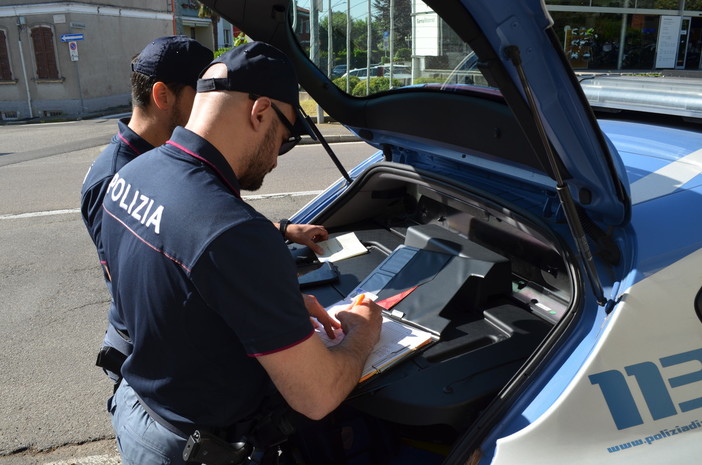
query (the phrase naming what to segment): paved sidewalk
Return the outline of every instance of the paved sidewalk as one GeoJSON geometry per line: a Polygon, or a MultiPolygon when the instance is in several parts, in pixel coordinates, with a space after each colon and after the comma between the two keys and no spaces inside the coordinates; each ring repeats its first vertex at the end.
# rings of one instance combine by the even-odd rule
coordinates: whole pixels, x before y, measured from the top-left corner
{"type": "MultiPolygon", "coordinates": [[[[339,123],[327,121],[321,124],[317,124],[317,127],[328,143],[358,141],[359,138],[339,123]]],[[[9,121],[0,121],[0,126],[11,126],[37,124],[66,121],[70,121],[78,119],[118,119],[130,116],[131,112],[122,112],[122,113],[86,115],[80,118],[50,118],[42,119],[36,118],[31,120],[9,121]]],[[[314,140],[309,136],[302,136],[301,144],[320,143],[314,140]]]]}
{"type": "MultiPolygon", "coordinates": [[[[358,136],[350,131],[344,126],[339,123],[331,122],[333,123],[324,123],[316,125],[325,140],[329,143],[357,141],[361,139],[358,136]]],[[[314,140],[309,136],[303,136],[300,144],[307,144],[320,143],[314,140]]]]}

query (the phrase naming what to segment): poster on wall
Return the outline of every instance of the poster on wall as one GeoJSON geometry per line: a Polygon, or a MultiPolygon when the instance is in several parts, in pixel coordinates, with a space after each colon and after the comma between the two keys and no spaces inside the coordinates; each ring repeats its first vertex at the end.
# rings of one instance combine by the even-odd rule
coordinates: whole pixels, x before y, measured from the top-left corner
{"type": "Polygon", "coordinates": [[[593,28],[577,27],[572,27],[568,25],[564,29],[564,51],[569,61],[571,68],[576,69],[587,69],[592,56],[592,47],[597,36],[593,28]]]}
{"type": "Polygon", "coordinates": [[[677,56],[682,21],[682,17],[678,16],[661,16],[660,19],[659,31],[656,49],[656,53],[655,68],[675,68],[677,56]]]}

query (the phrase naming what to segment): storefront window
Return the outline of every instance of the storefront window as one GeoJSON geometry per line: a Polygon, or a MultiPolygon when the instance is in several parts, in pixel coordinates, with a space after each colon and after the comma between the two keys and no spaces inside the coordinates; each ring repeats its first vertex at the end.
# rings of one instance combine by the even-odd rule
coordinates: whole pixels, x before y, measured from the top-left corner
{"type": "Polygon", "coordinates": [[[618,60],[622,15],[579,12],[551,12],[554,20],[554,29],[561,42],[564,52],[574,70],[595,69],[599,70],[606,69],[616,69],[618,60]]]}
{"type": "Polygon", "coordinates": [[[618,69],[635,70],[650,70],[654,68],[655,54],[659,17],[650,15],[629,15],[579,12],[552,12],[555,30],[561,41],[565,54],[574,70],[614,70],[618,69]],[[626,22],[622,38],[622,20],[626,22]]]}
{"type": "Polygon", "coordinates": [[[622,69],[649,70],[654,68],[656,44],[659,22],[659,16],[641,15],[630,15],[626,31],[622,69]]]}
{"type": "Polygon", "coordinates": [[[638,8],[661,9],[672,10],[677,10],[680,8],[680,4],[679,0],[636,0],[638,8]]]}
{"type": "Polygon", "coordinates": [[[685,0],[684,10],[691,11],[702,11],[702,0],[685,0]]]}
{"type": "Polygon", "coordinates": [[[633,7],[635,0],[592,0],[591,4],[592,6],[607,7],[615,7],[619,8],[624,7],[633,7]]]}
{"type": "Polygon", "coordinates": [[[559,5],[565,5],[586,6],[590,6],[590,0],[546,0],[546,4],[559,5]]]}
{"type": "MultiPolygon", "coordinates": [[[[565,5],[574,6],[597,7],[624,8],[653,9],[676,10],[680,9],[680,0],[546,0],[546,5],[565,5]]],[[[691,11],[702,11],[702,0],[684,0],[684,10],[691,11]]]]}

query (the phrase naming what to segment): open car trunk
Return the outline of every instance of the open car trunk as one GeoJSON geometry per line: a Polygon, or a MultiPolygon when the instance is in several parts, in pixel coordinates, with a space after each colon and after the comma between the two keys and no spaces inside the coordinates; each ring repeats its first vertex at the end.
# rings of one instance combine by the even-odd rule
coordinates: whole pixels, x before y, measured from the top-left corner
{"type": "MultiPolygon", "coordinates": [[[[340,276],[337,282],[306,288],[305,292],[315,295],[323,306],[328,306],[344,298],[358,288],[376,293],[379,301],[406,291],[412,291],[393,308],[395,315],[432,333],[435,341],[395,367],[359,385],[346,403],[371,418],[379,420],[389,432],[403,438],[435,442],[449,447],[474,421],[480,412],[509,382],[573,304],[576,272],[566,259],[567,253],[543,225],[510,207],[448,180],[401,164],[382,162],[367,168],[349,188],[311,222],[326,225],[332,236],[354,231],[369,253],[336,262],[340,276]]],[[[301,273],[307,272],[306,252],[297,245],[291,245],[301,273]]]]}

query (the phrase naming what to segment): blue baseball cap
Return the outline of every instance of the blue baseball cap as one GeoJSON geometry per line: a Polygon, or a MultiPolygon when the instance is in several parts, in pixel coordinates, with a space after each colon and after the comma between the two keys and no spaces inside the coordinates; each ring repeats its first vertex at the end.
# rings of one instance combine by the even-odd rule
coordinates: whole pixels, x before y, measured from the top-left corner
{"type": "Polygon", "coordinates": [[[197,92],[221,91],[232,91],[248,93],[257,96],[265,96],[291,105],[296,112],[297,116],[293,129],[299,134],[308,134],[316,140],[316,136],[300,109],[298,80],[293,66],[288,57],[281,51],[270,44],[255,41],[238,46],[214,59],[200,74],[200,78],[197,82],[197,92]],[[227,68],[227,78],[201,79],[203,75],[209,67],[218,63],[224,63],[227,68]]]}
{"type": "Polygon", "coordinates": [[[213,52],[193,39],[183,36],[163,36],[150,42],[132,62],[131,66],[133,71],[165,83],[181,83],[195,88],[200,71],[213,60],[213,52]]]}

